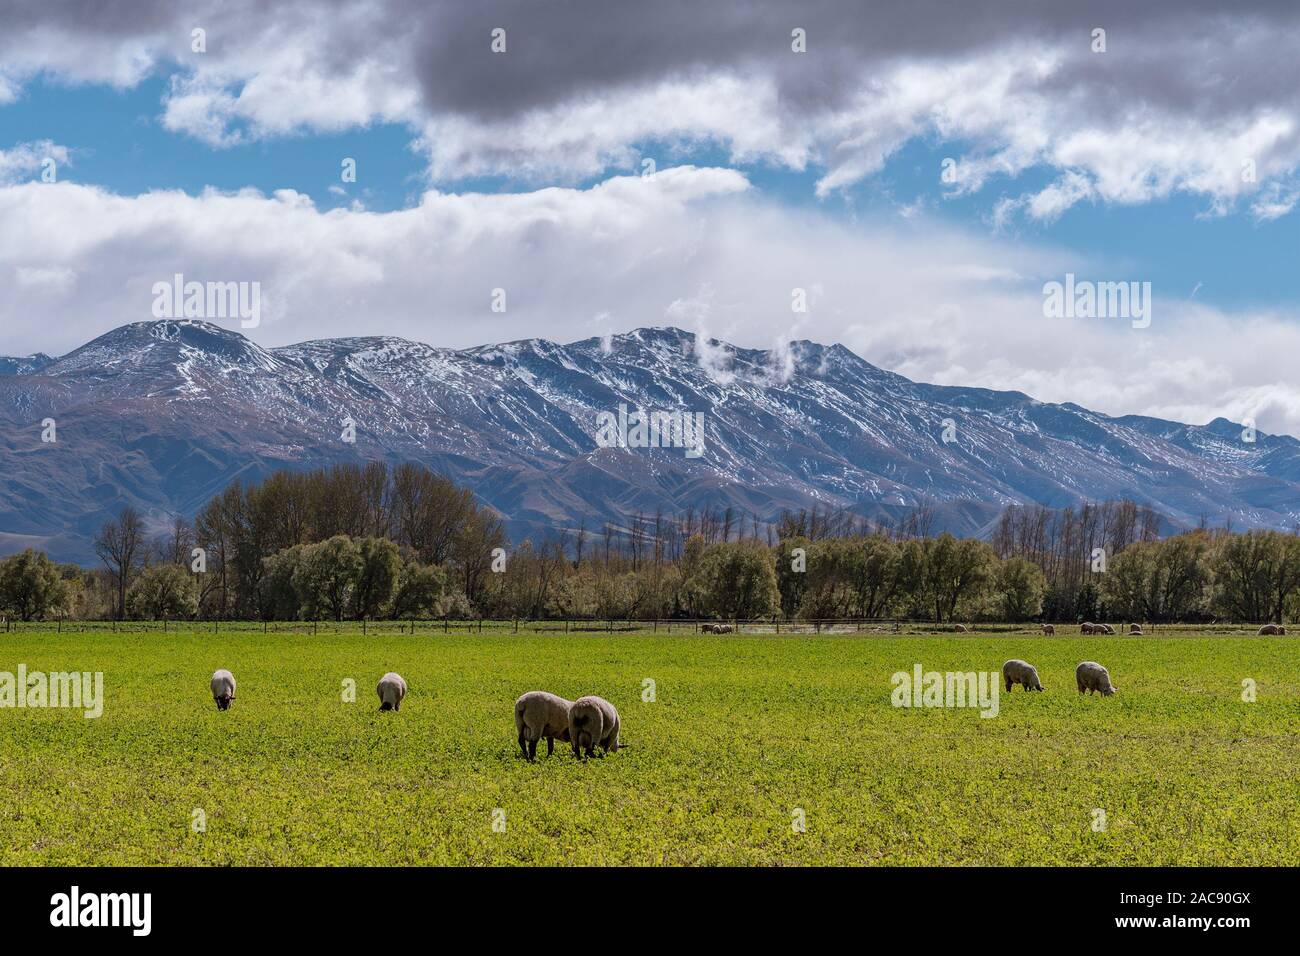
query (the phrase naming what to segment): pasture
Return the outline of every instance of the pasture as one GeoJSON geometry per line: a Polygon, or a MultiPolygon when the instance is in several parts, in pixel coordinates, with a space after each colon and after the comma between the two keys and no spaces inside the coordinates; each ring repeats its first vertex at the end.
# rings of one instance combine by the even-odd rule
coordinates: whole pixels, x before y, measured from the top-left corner
{"type": "Polygon", "coordinates": [[[168,633],[60,633],[26,630],[0,636],[0,672],[103,671],[104,714],[87,720],[79,710],[0,708],[0,865],[173,864],[204,865],[440,864],[999,865],[1300,865],[1300,638],[1167,630],[1153,637],[1037,637],[1023,629],[956,635],[697,635],[689,633],[323,633],[179,632],[168,633]],[[520,758],[512,715],[514,698],[530,689],[605,696],[619,708],[627,750],[582,764],[564,744],[532,765],[520,758]],[[1036,664],[1045,693],[1001,692],[997,717],[983,718],[977,709],[907,709],[891,706],[891,675],[898,671],[997,671],[1014,656],[1036,664]],[[1087,658],[1107,665],[1120,694],[1104,699],[1075,692],[1073,666],[1087,658]],[[400,671],[411,687],[400,713],[379,713],[374,683],[388,670],[400,671]],[[216,667],[230,667],[238,680],[237,700],[228,713],[215,708],[207,684],[216,667]],[[1256,701],[1242,701],[1245,679],[1255,681],[1256,701]],[[356,681],[356,702],[343,700],[346,679],[356,681]]]}

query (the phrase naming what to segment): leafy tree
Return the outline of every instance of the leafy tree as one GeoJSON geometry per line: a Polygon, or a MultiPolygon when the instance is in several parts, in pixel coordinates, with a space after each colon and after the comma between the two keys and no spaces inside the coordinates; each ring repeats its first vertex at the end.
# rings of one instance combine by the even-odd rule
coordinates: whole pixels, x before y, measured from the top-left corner
{"type": "Polygon", "coordinates": [[[50,614],[62,612],[71,597],[71,589],[64,580],[57,565],[52,562],[45,553],[27,549],[0,562],[0,607],[7,613],[26,621],[43,618],[50,614]]]}
{"type": "Polygon", "coordinates": [[[422,564],[412,557],[399,570],[390,611],[392,617],[412,619],[439,613],[447,584],[445,571],[437,566],[422,564]]]}
{"type": "Polygon", "coordinates": [[[342,621],[351,603],[361,573],[362,563],[360,550],[355,542],[345,535],[337,535],[327,540],[304,548],[298,568],[294,571],[292,580],[307,619],[318,620],[327,617],[337,621],[342,621]]]}
{"type": "Polygon", "coordinates": [[[158,564],[145,569],[134,582],[127,595],[127,607],[133,617],[150,620],[181,618],[189,618],[196,614],[198,606],[197,584],[186,568],[175,564],[158,564]]]}
{"type": "Polygon", "coordinates": [[[1001,618],[1006,621],[1025,621],[1036,617],[1042,609],[1045,586],[1045,579],[1041,569],[1024,558],[1014,557],[999,563],[995,575],[994,584],[1001,618]]]}
{"type": "Polygon", "coordinates": [[[387,538],[362,538],[356,544],[360,565],[351,600],[353,617],[360,619],[371,619],[379,617],[393,597],[402,568],[402,563],[397,545],[387,538]]]}

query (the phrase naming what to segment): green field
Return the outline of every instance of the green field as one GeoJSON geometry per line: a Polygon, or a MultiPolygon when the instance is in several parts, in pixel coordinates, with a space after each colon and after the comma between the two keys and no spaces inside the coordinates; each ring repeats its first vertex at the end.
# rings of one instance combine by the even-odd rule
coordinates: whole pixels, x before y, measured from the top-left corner
{"type": "Polygon", "coordinates": [[[1243,636],[1039,637],[1011,633],[957,636],[697,636],[689,634],[473,634],[37,633],[0,634],[0,671],[104,671],[105,706],[98,720],[67,710],[0,709],[0,865],[31,864],[1165,864],[1300,864],[1300,642],[1243,636]],[[627,750],[582,764],[563,749],[530,765],[518,754],[511,708],[516,695],[536,687],[572,697],[600,693],[620,708],[627,750]],[[1037,664],[1046,692],[1001,694],[999,716],[986,720],[974,709],[901,709],[890,706],[890,674],[902,670],[996,670],[1011,656],[1037,664]],[[1111,698],[1081,697],[1073,687],[1073,665],[1086,658],[1106,663],[1121,693],[1111,698]],[[411,691],[399,714],[378,713],[373,684],[390,668],[405,675],[411,691]],[[235,707],[218,713],[206,687],[216,667],[230,667],[239,681],[235,707]],[[344,678],[357,681],[357,703],[341,701],[344,678]],[[1257,702],[1241,700],[1246,677],[1257,682],[1257,702]],[[657,700],[641,700],[646,678],[654,680],[657,700]],[[806,815],[806,831],[791,828],[796,807],[806,815]],[[196,808],[207,817],[204,833],[191,828],[196,808]],[[492,828],[496,808],[504,810],[505,832],[492,828]],[[1094,831],[1095,810],[1105,811],[1106,829],[1094,831]]]}

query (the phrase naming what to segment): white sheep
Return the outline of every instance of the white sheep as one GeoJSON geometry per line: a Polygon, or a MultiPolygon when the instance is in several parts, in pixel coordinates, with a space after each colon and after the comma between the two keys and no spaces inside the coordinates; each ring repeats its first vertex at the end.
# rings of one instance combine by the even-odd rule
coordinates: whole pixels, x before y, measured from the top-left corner
{"type": "Polygon", "coordinates": [[[1081,694],[1087,692],[1099,692],[1104,696],[1110,696],[1116,693],[1117,689],[1111,682],[1109,672],[1104,666],[1092,661],[1080,662],[1076,669],[1076,679],[1078,690],[1081,694]]]}
{"type": "Polygon", "coordinates": [[[1016,683],[1022,685],[1026,692],[1033,691],[1043,691],[1036,668],[1023,660],[1013,659],[1005,662],[1002,670],[1008,694],[1016,683]]]}
{"type": "Polygon", "coordinates": [[[219,710],[228,710],[235,698],[236,682],[231,672],[225,669],[217,669],[212,676],[210,686],[213,698],[219,710]]]}
{"type": "Polygon", "coordinates": [[[531,691],[522,695],[516,700],[514,708],[515,722],[518,733],[518,742],[526,759],[534,760],[539,739],[545,737],[547,743],[547,757],[553,755],[554,741],[557,737],[563,742],[570,741],[569,714],[573,702],[554,694],[542,691],[531,691]]]}
{"type": "Polygon", "coordinates": [[[400,705],[407,693],[407,685],[404,679],[398,674],[394,672],[388,672],[379,681],[376,689],[381,702],[380,711],[400,711],[400,705]]]}
{"type": "Polygon", "coordinates": [[[593,757],[597,746],[608,752],[616,752],[620,747],[619,735],[620,723],[618,713],[612,704],[598,696],[585,696],[574,701],[569,710],[569,736],[575,756],[593,757]]]}

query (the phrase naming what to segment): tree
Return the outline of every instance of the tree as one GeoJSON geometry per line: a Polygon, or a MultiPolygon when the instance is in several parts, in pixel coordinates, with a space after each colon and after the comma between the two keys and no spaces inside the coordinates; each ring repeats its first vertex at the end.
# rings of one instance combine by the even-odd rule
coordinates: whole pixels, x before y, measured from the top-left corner
{"type": "Polygon", "coordinates": [[[387,538],[363,538],[356,544],[359,561],[359,569],[356,582],[352,595],[352,615],[358,619],[376,619],[386,607],[394,594],[402,564],[397,545],[387,538]]]}
{"type": "Polygon", "coordinates": [[[390,611],[392,617],[398,619],[405,618],[412,619],[437,613],[446,591],[446,574],[440,567],[420,563],[412,557],[400,567],[390,611]]]}
{"type": "Polygon", "coordinates": [[[143,544],[143,523],[138,513],[129,505],[122,509],[117,519],[106,522],[101,528],[94,541],[94,549],[112,576],[117,592],[116,617],[121,620],[125,613],[127,591],[142,556],[143,544]]]}
{"type": "Polygon", "coordinates": [[[997,596],[1001,618],[1006,621],[1025,621],[1035,617],[1041,612],[1045,586],[1045,577],[1038,567],[1024,558],[1013,557],[999,563],[994,578],[994,585],[997,596]]]}
{"type": "Polygon", "coordinates": [[[346,535],[337,535],[327,540],[304,548],[299,566],[293,574],[293,584],[301,600],[303,610],[308,619],[317,620],[327,616],[341,622],[350,605],[361,571],[362,562],[359,547],[346,535]]]}
{"type": "Polygon", "coordinates": [[[57,566],[42,552],[27,549],[0,562],[0,609],[25,621],[44,618],[49,614],[63,612],[71,596],[70,588],[66,584],[57,566]]]}
{"type": "Polygon", "coordinates": [[[724,542],[707,546],[701,555],[697,572],[702,608],[707,614],[729,618],[746,619],[770,616],[780,611],[780,596],[772,553],[758,542],[750,540],[739,542],[724,542]]]}
{"type": "Polygon", "coordinates": [[[158,564],[144,570],[133,584],[127,595],[127,606],[132,616],[141,619],[152,620],[194,617],[198,607],[197,583],[184,566],[174,564],[158,564]]]}

